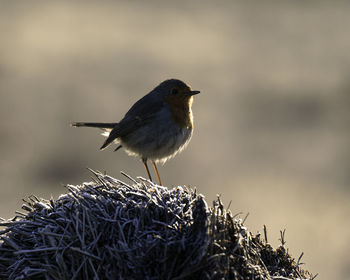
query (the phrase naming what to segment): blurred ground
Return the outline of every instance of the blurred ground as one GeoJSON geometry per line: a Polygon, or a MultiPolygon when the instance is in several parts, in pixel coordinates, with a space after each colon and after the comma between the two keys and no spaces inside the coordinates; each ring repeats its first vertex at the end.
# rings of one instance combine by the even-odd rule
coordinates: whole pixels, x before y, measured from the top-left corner
{"type": "Polygon", "coordinates": [[[164,79],[172,77],[182,79],[201,91],[194,101],[195,132],[188,149],[159,169],[166,186],[185,185],[195,186],[210,201],[219,193],[226,205],[232,200],[231,211],[249,213],[247,224],[251,231],[260,231],[266,223],[271,244],[277,245],[280,229],[286,228],[287,244],[295,258],[304,250],[303,261],[311,272],[320,274],[317,279],[346,279],[350,271],[350,223],[348,217],[350,210],[350,148],[350,113],[350,56],[350,38],[348,34],[350,2],[344,1],[243,1],[204,1],[151,2],[84,1],[68,2],[25,1],[0,1],[0,174],[2,181],[0,189],[0,217],[10,218],[21,205],[21,198],[33,193],[43,197],[57,196],[66,190],[61,185],[68,183],[77,184],[90,179],[85,167],[103,170],[116,177],[121,169],[133,176],[145,176],[142,164],[123,152],[97,151],[103,140],[94,129],[74,129],[68,126],[71,121],[118,121],[132,104],[164,79]]]}

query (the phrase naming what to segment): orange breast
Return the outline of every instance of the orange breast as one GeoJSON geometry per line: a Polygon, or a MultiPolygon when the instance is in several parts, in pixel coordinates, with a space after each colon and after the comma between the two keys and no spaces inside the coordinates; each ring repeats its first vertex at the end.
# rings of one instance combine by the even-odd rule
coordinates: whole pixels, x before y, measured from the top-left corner
{"type": "Polygon", "coordinates": [[[167,102],[171,111],[174,121],[182,128],[192,128],[193,126],[193,120],[191,108],[193,100],[192,96],[168,96],[165,98],[165,102],[167,102]]]}

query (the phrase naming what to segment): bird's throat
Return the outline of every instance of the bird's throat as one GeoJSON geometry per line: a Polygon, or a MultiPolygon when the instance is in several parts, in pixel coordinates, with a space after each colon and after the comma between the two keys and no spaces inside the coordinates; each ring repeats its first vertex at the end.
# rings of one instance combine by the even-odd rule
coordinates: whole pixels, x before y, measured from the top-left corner
{"type": "Polygon", "coordinates": [[[168,104],[174,120],[181,128],[189,128],[189,129],[193,127],[193,119],[191,107],[192,106],[193,98],[192,96],[188,97],[180,98],[173,98],[170,96],[165,100],[168,104]]]}

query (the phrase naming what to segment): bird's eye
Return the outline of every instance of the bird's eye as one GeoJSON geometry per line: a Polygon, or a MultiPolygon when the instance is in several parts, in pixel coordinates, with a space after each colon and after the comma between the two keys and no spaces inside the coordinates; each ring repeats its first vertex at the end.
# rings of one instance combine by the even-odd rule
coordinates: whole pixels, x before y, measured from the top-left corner
{"type": "Polygon", "coordinates": [[[177,92],[179,92],[177,88],[173,88],[171,91],[171,94],[175,95],[179,93],[177,92]]]}

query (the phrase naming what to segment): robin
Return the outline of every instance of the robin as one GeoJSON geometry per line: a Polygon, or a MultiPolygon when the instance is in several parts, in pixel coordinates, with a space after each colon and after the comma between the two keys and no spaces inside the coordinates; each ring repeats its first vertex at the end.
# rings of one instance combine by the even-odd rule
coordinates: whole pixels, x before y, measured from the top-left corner
{"type": "Polygon", "coordinates": [[[160,162],[164,163],[186,147],[191,138],[193,130],[193,117],[191,108],[193,100],[193,96],[201,92],[200,91],[192,90],[190,86],[178,79],[170,79],[164,81],[156,87],[132,106],[121,121],[117,123],[102,123],[80,122],[71,123],[75,127],[95,127],[105,131],[101,134],[107,137],[100,149],[101,151],[111,144],[115,142],[119,144],[115,150],[116,151],[123,147],[129,155],[140,157],[144,165],[149,178],[152,181],[149,169],[147,164],[147,160],[151,160],[157,176],[159,184],[162,185],[156,163],[160,162]]]}

